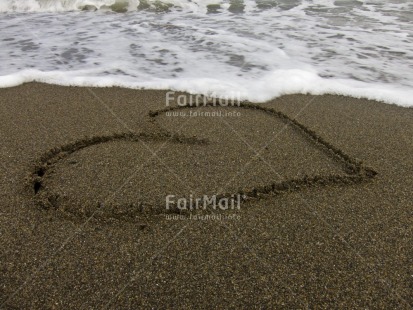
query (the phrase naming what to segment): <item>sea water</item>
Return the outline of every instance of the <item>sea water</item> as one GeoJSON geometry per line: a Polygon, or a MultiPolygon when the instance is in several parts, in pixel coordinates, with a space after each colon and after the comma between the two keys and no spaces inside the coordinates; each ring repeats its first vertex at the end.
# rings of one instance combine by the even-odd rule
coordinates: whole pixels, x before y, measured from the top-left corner
{"type": "Polygon", "coordinates": [[[164,0],[0,0],[0,87],[11,87],[27,82],[36,81],[61,85],[169,89],[226,98],[229,93],[246,100],[261,102],[286,94],[336,94],[372,99],[405,106],[413,106],[413,1],[405,0],[164,0]]]}

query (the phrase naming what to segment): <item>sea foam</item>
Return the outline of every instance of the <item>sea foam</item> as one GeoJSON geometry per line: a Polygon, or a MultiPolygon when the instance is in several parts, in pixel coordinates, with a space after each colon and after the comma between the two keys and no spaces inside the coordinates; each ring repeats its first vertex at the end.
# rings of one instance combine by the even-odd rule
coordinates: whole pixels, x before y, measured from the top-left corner
{"type": "Polygon", "coordinates": [[[286,94],[336,94],[376,100],[406,106],[413,106],[413,26],[408,15],[413,6],[409,1],[360,1],[346,0],[328,1],[316,0],[238,1],[198,0],[148,1],[142,9],[142,1],[90,0],[31,1],[8,0],[0,2],[0,34],[0,87],[12,87],[26,82],[35,81],[62,85],[170,89],[223,97],[232,95],[255,102],[261,102],[286,94]],[[81,11],[95,7],[97,11],[81,11]],[[125,12],[115,14],[113,10],[125,12]]]}

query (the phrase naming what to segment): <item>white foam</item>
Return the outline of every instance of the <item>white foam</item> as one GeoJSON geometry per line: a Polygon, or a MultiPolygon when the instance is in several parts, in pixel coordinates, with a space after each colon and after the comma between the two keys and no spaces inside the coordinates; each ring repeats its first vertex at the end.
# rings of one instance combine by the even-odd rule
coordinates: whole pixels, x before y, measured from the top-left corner
{"type": "MultiPolygon", "coordinates": [[[[67,11],[80,10],[89,5],[96,7],[98,9],[104,6],[110,6],[115,4],[116,0],[3,0],[0,4],[0,12],[52,12],[67,11]]],[[[124,1],[128,3],[128,0],[124,1]]]]}
{"type": "MultiPolygon", "coordinates": [[[[0,5],[0,12],[53,12],[76,11],[93,8],[98,10],[102,9],[106,10],[115,4],[128,9],[130,11],[136,10],[140,2],[139,0],[1,0],[0,5]]],[[[191,1],[187,0],[166,0],[164,1],[158,1],[167,4],[171,4],[186,9],[198,10],[200,8],[204,8],[210,4],[214,4],[225,3],[220,0],[195,0],[191,1]]],[[[149,0],[148,3],[156,3],[158,0],[149,0]]]]}
{"type": "Polygon", "coordinates": [[[117,86],[138,89],[156,89],[173,90],[224,98],[232,97],[253,102],[263,102],[283,95],[294,94],[304,94],[321,95],[325,94],[342,95],[379,101],[407,107],[413,106],[413,90],[409,89],[391,87],[381,84],[369,84],[352,80],[336,79],[325,79],[312,72],[296,69],[277,70],[256,80],[221,80],[217,78],[164,79],[154,78],[144,81],[137,82],[133,78],[108,76],[100,77],[90,77],[86,71],[73,71],[65,72],[57,71],[43,72],[36,70],[26,70],[6,76],[0,76],[0,87],[11,87],[34,81],[39,82],[68,86],[99,87],[112,87],[117,86]]]}

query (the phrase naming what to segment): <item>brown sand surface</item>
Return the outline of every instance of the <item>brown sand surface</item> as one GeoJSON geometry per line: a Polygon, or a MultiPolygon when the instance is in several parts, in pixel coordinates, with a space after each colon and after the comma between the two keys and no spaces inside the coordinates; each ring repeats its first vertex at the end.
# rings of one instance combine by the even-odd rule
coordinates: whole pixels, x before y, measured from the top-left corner
{"type": "Polygon", "coordinates": [[[0,305],[1,309],[22,309],[251,308],[357,308],[410,309],[413,305],[413,110],[376,102],[339,96],[289,95],[260,105],[261,110],[247,104],[238,108],[207,107],[164,111],[166,91],[132,90],[115,88],[91,89],[30,83],[18,87],[0,90],[0,305]],[[165,195],[189,198],[215,194],[224,197],[242,193],[246,197],[238,210],[165,210],[165,195]],[[169,112],[193,112],[240,113],[236,116],[172,116],[169,112]]]}

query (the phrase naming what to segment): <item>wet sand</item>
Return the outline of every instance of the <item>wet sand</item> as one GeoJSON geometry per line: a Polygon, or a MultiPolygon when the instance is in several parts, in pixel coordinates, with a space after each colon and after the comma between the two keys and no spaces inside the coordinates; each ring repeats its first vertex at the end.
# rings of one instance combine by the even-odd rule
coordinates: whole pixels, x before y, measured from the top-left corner
{"type": "Polygon", "coordinates": [[[91,89],[30,83],[18,87],[0,90],[0,187],[0,243],[1,247],[0,308],[10,309],[149,308],[210,308],[214,307],[253,308],[389,308],[408,309],[413,306],[413,157],[413,110],[371,101],[331,95],[321,96],[290,95],[259,105],[244,103],[242,107],[210,107],[165,110],[166,91],[134,90],[115,88],[91,89]],[[210,204],[203,210],[184,210],[177,202],[177,198],[195,199],[204,195],[227,199],[242,196],[239,206],[213,209],[210,204]],[[169,194],[175,203],[167,208],[164,201],[169,194]]]}

